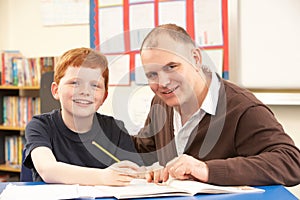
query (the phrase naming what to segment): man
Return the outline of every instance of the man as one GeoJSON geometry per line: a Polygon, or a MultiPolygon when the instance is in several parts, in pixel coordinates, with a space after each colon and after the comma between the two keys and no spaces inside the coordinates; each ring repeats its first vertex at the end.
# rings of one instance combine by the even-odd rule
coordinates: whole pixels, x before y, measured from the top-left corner
{"type": "Polygon", "coordinates": [[[151,88],[155,95],[152,101],[151,108],[144,127],[135,138],[136,149],[143,155],[144,162],[150,165],[154,163],[164,166],[164,169],[151,172],[147,177],[148,181],[158,182],[167,180],[169,176],[179,179],[194,179],[204,182],[221,185],[260,185],[281,184],[289,186],[300,184],[300,152],[275,118],[271,110],[247,90],[239,87],[221,78],[212,70],[202,64],[202,57],[201,53],[185,30],[173,24],[166,24],[154,28],[146,37],[141,48],[141,57],[145,72],[151,88]]]}

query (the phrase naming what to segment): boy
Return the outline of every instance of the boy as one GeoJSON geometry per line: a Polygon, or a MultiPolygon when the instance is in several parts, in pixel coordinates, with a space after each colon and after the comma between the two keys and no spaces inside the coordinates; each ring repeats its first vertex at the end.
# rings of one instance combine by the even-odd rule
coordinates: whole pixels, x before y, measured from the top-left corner
{"type": "Polygon", "coordinates": [[[141,165],[141,161],[136,152],[133,144],[122,122],[118,121],[111,117],[102,115],[96,112],[103,103],[107,96],[108,92],[108,63],[106,57],[100,53],[88,48],[75,48],[64,53],[55,67],[54,76],[54,81],[51,86],[51,91],[54,98],[60,101],[61,109],[36,116],[28,123],[25,133],[26,141],[26,156],[24,160],[24,165],[32,169],[34,181],[44,181],[48,183],[80,184],[85,185],[115,185],[119,186],[129,184],[134,177],[129,171],[133,172],[138,169],[138,166],[130,162],[117,160],[130,160],[141,165]],[[102,146],[105,150],[100,149],[102,146]],[[107,153],[103,152],[107,149],[107,153]]]}

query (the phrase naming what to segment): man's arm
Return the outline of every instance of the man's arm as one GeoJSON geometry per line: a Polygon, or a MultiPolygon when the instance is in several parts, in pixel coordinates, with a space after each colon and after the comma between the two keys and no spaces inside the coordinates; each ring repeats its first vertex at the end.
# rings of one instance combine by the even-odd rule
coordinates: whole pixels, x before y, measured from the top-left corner
{"type": "Polygon", "coordinates": [[[261,185],[280,184],[288,186],[296,185],[300,183],[300,154],[299,150],[294,144],[292,140],[284,131],[282,127],[277,121],[271,112],[262,106],[250,107],[241,117],[236,131],[235,146],[238,156],[233,158],[212,160],[206,161],[209,170],[208,183],[227,185],[261,185]]]}

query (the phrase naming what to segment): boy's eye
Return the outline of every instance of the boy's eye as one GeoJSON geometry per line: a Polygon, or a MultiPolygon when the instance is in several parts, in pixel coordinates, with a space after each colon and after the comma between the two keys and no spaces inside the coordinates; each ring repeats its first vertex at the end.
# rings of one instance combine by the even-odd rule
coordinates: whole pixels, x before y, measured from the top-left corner
{"type": "Polygon", "coordinates": [[[79,82],[77,81],[71,81],[70,83],[73,85],[79,85],[79,82]]]}
{"type": "Polygon", "coordinates": [[[92,84],[92,88],[93,87],[101,88],[101,85],[99,84],[92,84]]]}
{"type": "Polygon", "coordinates": [[[91,85],[93,88],[102,88],[103,87],[101,83],[97,82],[92,82],[91,85]]]}

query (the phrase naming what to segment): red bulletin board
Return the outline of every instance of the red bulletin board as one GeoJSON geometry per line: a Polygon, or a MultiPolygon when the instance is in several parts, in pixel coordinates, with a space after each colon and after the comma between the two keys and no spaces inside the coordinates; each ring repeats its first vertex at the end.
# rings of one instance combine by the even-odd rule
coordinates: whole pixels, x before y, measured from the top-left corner
{"type": "Polygon", "coordinates": [[[106,55],[112,57],[122,56],[126,55],[129,59],[122,59],[126,60],[128,68],[123,73],[129,72],[130,76],[119,84],[115,83],[110,83],[110,85],[127,85],[132,81],[136,80],[135,75],[136,56],[139,52],[139,48],[144,36],[154,27],[162,23],[175,23],[185,28],[201,49],[210,53],[215,52],[209,55],[218,55],[214,58],[210,58],[215,62],[218,62],[221,67],[221,74],[223,78],[229,79],[228,24],[228,0],[135,0],[90,0],[90,44],[91,48],[97,49],[106,55]],[[131,30],[134,28],[140,28],[140,30],[131,30]]]}

